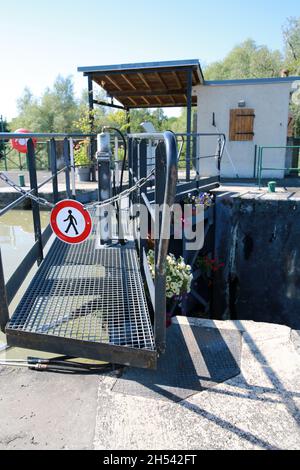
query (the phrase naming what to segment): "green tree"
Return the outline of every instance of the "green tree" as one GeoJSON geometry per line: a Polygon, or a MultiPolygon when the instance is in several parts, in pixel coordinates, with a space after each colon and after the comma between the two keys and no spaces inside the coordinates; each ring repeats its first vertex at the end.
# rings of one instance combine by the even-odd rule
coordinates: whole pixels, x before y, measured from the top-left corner
{"type": "MultiPolygon", "coordinates": [[[[285,66],[289,71],[291,75],[300,75],[300,17],[296,18],[290,17],[283,28],[283,33],[285,44],[285,66]]],[[[292,100],[291,109],[294,119],[294,131],[296,136],[300,136],[300,102],[297,102],[297,100],[292,100]]]]}
{"type": "Polygon", "coordinates": [[[205,69],[204,73],[206,80],[244,79],[251,78],[273,77],[280,76],[280,73],[283,66],[283,59],[282,54],[278,51],[271,51],[265,46],[259,46],[251,39],[249,39],[237,46],[226,56],[224,60],[218,62],[214,62],[205,69]]]}
{"type": "MultiPolygon", "coordinates": [[[[10,132],[7,121],[1,116],[0,117],[0,132],[10,132]]],[[[0,159],[4,157],[5,155],[5,148],[7,141],[8,140],[0,140],[0,159]]]]}
{"type": "Polygon", "coordinates": [[[40,99],[33,96],[30,90],[26,88],[21,98],[17,102],[19,114],[17,118],[12,121],[11,126],[14,129],[21,127],[26,127],[33,132],[72,132],[74,129],[74,121],[78,113],[78,109],[79,105],[74,95],[73,83],[71,77],[65,77],[58,76],[55,81],[52,89],[47,88],[40,99]]]}
{"type": "Polygon", "coordinates": [[[287,20],[286,24],[283,28],[283,33],[285,44],[285,65],[289,70],[291,74],[296,75],[300,75],[300,17],[298,18],[291,17],[287,20]]]}

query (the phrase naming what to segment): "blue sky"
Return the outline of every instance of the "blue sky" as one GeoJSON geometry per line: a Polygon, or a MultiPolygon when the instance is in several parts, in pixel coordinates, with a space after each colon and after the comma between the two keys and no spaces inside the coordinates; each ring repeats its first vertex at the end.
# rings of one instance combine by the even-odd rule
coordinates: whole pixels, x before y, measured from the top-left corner
{"type": "Polygon", "coordinates": [[[119,63],[199,58],[203,65],[222,58],[238,43],[250,37],[256,40],[258,44],[266,44],[272,49],[282,49],[283,45],[281,28],[288,16],[299,16],[299,0],[263,0],[241,1],[233,0],[208,2],[199,0],[116,0],[112,1],[92,0],[28,0],[24,1],[10,0],[1,3],[0,84],[0,113],[10,119],[16,114],[16,100],[27,85],[36,95],[40,95],[46,86],[50,86],[58,74],[73,75],[77,94],[86,84],[86,80],[77,73],[77,66],[92,65],[103,65],[119,63]]]}

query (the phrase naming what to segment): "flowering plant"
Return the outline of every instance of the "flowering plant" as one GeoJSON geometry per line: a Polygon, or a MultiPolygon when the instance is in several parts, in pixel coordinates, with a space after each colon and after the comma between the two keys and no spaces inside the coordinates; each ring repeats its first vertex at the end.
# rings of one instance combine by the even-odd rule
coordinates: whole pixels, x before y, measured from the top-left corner
{"type": "Polygon", "coordinates": [[[207,193],[200,193],[197,195],[192,195],[191,193],[185,198],[184,203],[187,204],[200,205],[204,205],[205,209],[212,206],[213,204],[213,197],[211,194],[207,193]]]}
{"type": "Polygon", "coordinates": [[[75,165],[78,166],[87,166],[91,164],[91,162],[88,155],[88,142],[89,141],[85,140],[76,144],[74,148],[74,155],[75,165]]]}
{"type": "MultiPolygon", "coordinates": [[[[172,299],[177,296],[178,300],[183,296],[191,291],[191,285],[193,277],[192,272],[191,266],[187,265],[182,257],[176,259],[174,255],[171,254],[166,257],[166,295],[168,299],[172,299]]],[[[154,251],[150,250],[147,256],[151,274],[154,280],[155,274],[155,258],[154,251]]]]}
{"type": "Polygon", "coordinates": [[[219,263],[218,260],[209,258],[210,257],[206,255],[206,256],[198,258],[196,262],[197,267],[201,268],[202,271],[208,273],[212,272],[216,272],[218,271],[226,265],[223,263],[219,263]]]}

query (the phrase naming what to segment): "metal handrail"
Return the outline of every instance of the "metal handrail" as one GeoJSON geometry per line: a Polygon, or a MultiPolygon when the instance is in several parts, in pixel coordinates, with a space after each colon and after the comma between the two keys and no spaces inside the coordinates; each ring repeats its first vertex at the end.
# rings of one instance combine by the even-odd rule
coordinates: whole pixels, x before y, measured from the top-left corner
{"type": "MultiPolygon", "coordinates": [[[[127,138],[133,139],[164,140],[166,147],[166,178],[164,200],[164,205],[162,217],[162,227],[167,219],[167,206],[171,207],[174,203],[176,194],[177,172],[177,150],[176,135],[170,131],[166,131],[162,133],[141,133],[129,134],[127,138]]],[[[168,250],[169,240],[167,239],[160,238],[159,243],[157,266],[158,271],[163,274],[165,267],[165,262],[168,250]]]]}
{"type": "Polygon", "coordinates": [[[62,139],[67,138],[75,138],[96,137],[96,134],[86,133],[88,134],[78,133],[1,133],[0,131],[0,140],[14,139],[21,138],[25,139],[34,138],[36,139],[49,138],[49,139],[54,138],[62,139]]]}
{"type": "Polygon", "coordinates": [[[292,167],[294,168],[286,167],[275,167],[277,168],[271,167],[263,167],[263,154],[264,150],[279,150],[296,149],[300,150],[300,146],[288,145],[286,146],[260,146],[258,150],[258,185],[259,189],[261,189],[262,183],[262,175],[263,171],[300,171],[300,167],[292,167]]]}
{"type": "MultiPolygon", "coordinates": [[[[166,346],[166,261],[169,245],[169,237],[164,236],[165,233],[164,228],[169,221],[168,217],[169,213],[168,208],[174,205],[176,195],[177,173],[177,157],[178,153],[177,146],[176,137],[174,133],[170,131],[160,133],[146,133],[128,134],[129,142],[136,140],[142,142],[154,140],[164,142],[165,148],[165,153],[156,153],[156,169],[161,168],[165,174],[165,182],[162,181],[157,174],[156,187],[157,192],[156,196],[159,200],[156,199],[156,203],[163,204],[162,218],[156,221],[159,228],[159,238],[155,242],[155,274],[154,293],[150,287],[149,281],[152,285],[152,279],[148,278],[146,271],[148,264],[146,259],[144,264],[145,255],[146,251],[141,247],[140,253],[141,263],[144,266],[145,274],[155,314],[154,319],[155,342],[158,354],[164,353],[166,346]]],[[[141,195],[149,212],[151,211],[150,204],[146,197],[146,193],[142,190],[141,195]]],[[[137,165],[137,161],[132,161],[133,169],[132,177],[135,175],[134,169],[137,165]]]]}

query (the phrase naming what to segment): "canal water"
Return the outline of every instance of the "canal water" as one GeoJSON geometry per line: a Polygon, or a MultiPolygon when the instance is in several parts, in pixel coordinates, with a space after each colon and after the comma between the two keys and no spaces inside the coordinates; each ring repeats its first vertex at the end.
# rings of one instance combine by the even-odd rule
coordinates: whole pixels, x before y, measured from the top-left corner
{"type": "MultiPolygon", "coordinates": [[[[35,242],[34,236],[32,211],[25,211],[13,210],[0,218],[0,245],[5,279],[6,283],[35,242]]],[[[1,349],[5,343],[5,335],[0,332],[0,355],[0,359],[7,358],[20,358],[27,357],[28,353],[22,350],[12,349],[5,351],[1,351],[1,349]]],[[[10,313],[12,314],[20,300],[36,271],[36,267],[31,270],[26,280],[23,287],[13,301],[10,307],[10,313]]],[[[50,213],[41,211],[41,224],[43,230],[49,223],[49,219],[50,213]]]]}
{"type": "MultiPolygon", "coordinates": [[[[31,211],[17,211],[13,210],[0,218],[0,243],[5,279],[6,283],[31,248],[35,242],[34,237],[33,220],[31,211]]],[[[49,354],[38,351],[25,350],[18,348],[13,348],[5,349],[6,341],[5,335],[0,330],[0,361],[6,359],[14,360],[15,359],[25,359],[29,356],[43,358],[50,358],[58,355],[49,354]]],[[[35,266],[30,272],[25,281],[21,289],[13,301],[10,306],[10,315],[13,313],[38,268],[35,266]]],[[[42,229],[44,229],[49,224],[50,212],[40,212],[42,229]]],[[[45,247],[44,254],[46,255],[54,238],[53,236],[45,247]]],[[[81,362],[88,363],[95,363],[104,364],[100,361],[91,361],[84,359],[80,359],[81,362]]]]}

